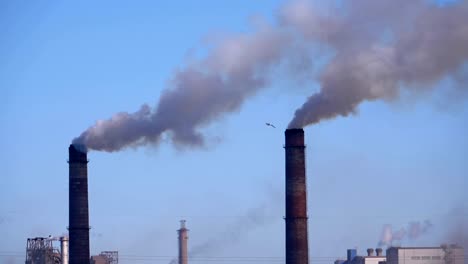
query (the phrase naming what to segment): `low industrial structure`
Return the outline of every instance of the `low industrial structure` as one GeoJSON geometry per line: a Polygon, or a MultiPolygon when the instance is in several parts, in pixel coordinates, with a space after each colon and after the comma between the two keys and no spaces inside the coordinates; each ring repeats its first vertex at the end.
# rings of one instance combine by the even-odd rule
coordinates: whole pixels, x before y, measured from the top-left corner
{"type": "Polygon", "coordinates": [[[367,251],[367,255],[365,256],[361,256],[357,255],[357,250],[355,249],[348,249],[347,252],[347,256],[346,260],[337,260],[336,259],[335,264],[378,264],[382,262],[386,261],[386,257],[383,254],[383,249],[381,248],[376,248],[375,251],[375,255],[374,253],[374,249],[372,248],[368,248],[367,251]]]}
{"type": "Polygon", "coordinates": [[[91,256],[91,260],[90,263],[93,264],[118,264],[118,251],[102,251],[99,255],[91,256]]]}
{"type": "Polygon", "coordinates": [[[386,256],[383,255],[383,250],[380,248],[375,249],[376,254],[372,248],[367,249],[367,256],[359,256],[356,249],[347,249],[347,256],[346,260],[336,260],[334,264],[463,264],[465,259],[464,250],[462,247],[455,245],[442,245],[439,247],[391,247],[386,250],[386,256]]]}
{"type": "Polygon", "coordinates": [[[26,257],[25,264],[68,264],[68,237],[64,236],[59,238],[55,237],[43,237],[27,238],[26,257]],[[53,241],[60,241],[60,250],[54,245],[53,241]]]}
{"type": "Polygon", "coordinates": [[[391,247],[386,251],[387,255],[387,260],[386,264],[463,264],[465,259],[464,254],[464,249],[456,245],[442,245],[439,247],[391,247]]]}

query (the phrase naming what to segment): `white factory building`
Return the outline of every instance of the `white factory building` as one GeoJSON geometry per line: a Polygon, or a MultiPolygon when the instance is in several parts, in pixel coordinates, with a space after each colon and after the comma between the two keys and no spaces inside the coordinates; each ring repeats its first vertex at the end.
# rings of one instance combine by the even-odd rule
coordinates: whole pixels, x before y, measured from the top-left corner
{"type": "Polygon", "coordinates": [[[383,255],[383,251],[382,248],[376,248],[375,251],[371,248],[367,249],[367,255],[365,256],[359,256],[356,249],[348,249],[347,252],[347,259],[345,260],[337,260],[336,259],[335,264],[378,264],[382,262],[386,261],[386,257],[383,255]]]}
{"type": "Polygon", "coordinates": [[[336,260],[334,264],[465,264],[464,248],[454,245],[447,246],[443,245],[439,247],[391,247],[386,250],[386,254],[384,257],[381,247],[375,250],[376,254],[374,254],[374,250],[370,248],[367,251],[367,256],[359,256],[356,249],[348,249],[347,254],[347,260],[336,260]]]}
{"type": "Polygon", "coordinates": [[[444,245],[440,247],[393,247],[389,248],[386,252],[387,256],[387,264],[464,264],[464,252],[463,248],[454,245],[448,246],[444,245]]]}

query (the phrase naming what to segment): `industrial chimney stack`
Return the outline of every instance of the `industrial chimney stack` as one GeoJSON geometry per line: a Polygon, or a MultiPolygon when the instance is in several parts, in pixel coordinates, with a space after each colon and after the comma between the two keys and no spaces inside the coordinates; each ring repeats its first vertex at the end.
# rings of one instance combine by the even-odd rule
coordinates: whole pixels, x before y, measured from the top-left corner
{"type": "Polygon", "coordinates": [[[303,129],[287,129],[285,132],[285,176],[286,180],[285,185],[285,206],[286,210],[285,219],[286,231],[285,229],[286,239],[286,264],[308,264],[308,243],[307,212],[307,194],[306,185],[305,162],[305,156],[304,133],[303,129]]]}
{"type": "Polygon", "coordinates": [[[178,231],[179,249],[178,264],[187,264],[188,262],[188,248],[187,244],[188,240],[188,230],[185,226],[186,221],[185,220],[181,220],[181,226],[179,230],[176,231],[178,231]]]}
{"type": "Polygon", "coordinates": [[[87,156],[84,146],[70,145],[69,150],[69,228],[69,264],[85,264],[90,263],[89,226],[88,199],[87,156]]]}

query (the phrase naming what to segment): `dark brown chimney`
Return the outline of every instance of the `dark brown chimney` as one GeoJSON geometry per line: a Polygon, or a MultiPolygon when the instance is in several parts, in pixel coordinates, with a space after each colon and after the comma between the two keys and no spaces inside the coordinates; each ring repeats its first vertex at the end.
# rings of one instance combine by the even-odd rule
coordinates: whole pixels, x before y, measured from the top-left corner
{"type": "Polygon", "coordinates": [[[286,211],[285,220],[286,228],[285,232],[286,236],[286,264],[308,264],[308,239],[307,216],[307,199],[305,165],[305,156],[304,133],[303,129],[287,129],[285,132],[285,176],[286,180],[285,185],[285,205],[286,211]]]}
{"type": "Polygon", "coordinates": [[[69,150],[69,228],[69,264],[86,264],[90,263],[89,226],[88,199],[87,163],[88,163],[86,150],[84,146],[70,145],[69,150]]]}

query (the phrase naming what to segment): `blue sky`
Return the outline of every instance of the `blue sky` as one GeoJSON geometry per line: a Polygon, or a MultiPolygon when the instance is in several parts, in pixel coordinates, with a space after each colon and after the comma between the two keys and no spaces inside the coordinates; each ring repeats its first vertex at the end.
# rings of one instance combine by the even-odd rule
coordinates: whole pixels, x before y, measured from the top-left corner
{"type": "MultiPolygon", "coordinates": [[[[192,50],[203,50],[203,40],[212,33],[245,31],[249,29],[249,18],[256,15],[271,16],[283,2],[262,0],[258,1],[176,1],[100,2],[18,1],[3,2],[0,7],[0,98],[1,144],[0,228],[0,263],[23,263],[27,237],[62,235],[68,224],[68,177],[67,150],[71,140],[97,120],[107,118],[119,111],[135,111],[144,103],[155,104],[167,81],[192,50]]],[[[89,152],[89,177],[91,238],[92,254],[105,250],[119,250],[123,263],[167,263],[176,253],[176,231],[179,219],[187,219],[191,247],[210,241],[225,243],[202,255],[220,257],[284,257],[283,189],[284,167],[283,133],[295,110],[317,87],[299,86],[293,82],[279,81],[272,87],[249,99],[242,109],[210,125],[204,130],[211,140],[208,148],[179,151],[166,142],[159,146],[125,150],[117,153],[89,152]],[[258,222],[249,217],[256,210],[264,213],[258,222]],[[152,256],[147,262],[134,256],[152,256]],[[276,124],[276,129],[265,126],[265,122],[276,124]]],[[[436,93],[416,99],[409,97],[391,105],[381,102],[363,103],[358,114],[347,118],[339,118],[306,128],[310,250],[312,259],[330,263],[337,257],[344,256],[346,248],[358,247],[363,254],[366,247],[376,247],[383,224],[392,224],[396,229],[410,222],[429,219],[434,225],[428,234],[415,241],[402,241],[406,245],[437,245],[445,241],[453,218],[467,222],[466,210],[452,213],[455,208],[467,207],[468,139],[468,104],[464,100],[449,104],[436,93]]]]}

